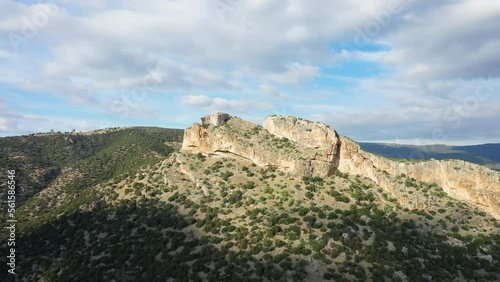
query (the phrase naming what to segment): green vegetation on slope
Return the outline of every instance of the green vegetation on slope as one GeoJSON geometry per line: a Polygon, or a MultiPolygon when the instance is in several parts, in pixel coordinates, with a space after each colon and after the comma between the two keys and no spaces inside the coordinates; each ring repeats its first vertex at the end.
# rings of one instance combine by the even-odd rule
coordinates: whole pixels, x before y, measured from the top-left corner
{"type": "MultiPolygon", "coordinates": [[[[259,261],[244,251],[235,251],[231,243],[219,243],[224,241],[221,236],[214,236],[197,238],[186,229],[195,222],[192,218],[180,216],[175,205],[151,200],[138,202],[125,201],[114,207],[100,205],[90,213],[81,211],[62,216],[51,222],[40,226],[36,230],[21,237],[19,252],[23,255],[20,259],[19,271],[21,280],[69,281],[110,281],[114,279],[118,281],[166,281],[167,277],[180,281],[201,281],[202,277],[210,281],[233,281],[238,278],[251,277],[255,271],[252,266],[258,266],[258,276],[276,280],[282,277],[283,271],[272,262],[259,261]]],[[[296,275],[304,275],[304,270],[297,266],[296,275]]],[[[252,281],[261,281],[255,277],[252,281]]]]}
{"type": "MultiPolygon", "coordinates": [[[[105,146],[84,158],[61,165],[61,171],[46,189],[22,204],[19,209],[18,240],[18,281],[164,281],[170,278],[177,281],[307,281],[312,279],[339,281],[452,281],[457,279],[491,281],[500,280],[500,242],[498,222],[487,214],[449,197],[435,184],[420,182],[403,174],[389,178],[401,199],[361,176],[338,172],[332,178],[310,177],[297,178],[273,166],[259,167],[249,161],[175,152],[168,156],[174,150],[163,143],[174,139],[161,130],[147,133],[142,129],[126,129],[127,133],[117,135],[105,146]]],[[[0,252],[5,253],[7,247],[3,245],[0,252]]],[[[2,272],[0,280],[7,281],[2,272]]]]}
{"type": "MultiPolygon", "coordinates": [[[[61,175],[63,169],[69,169],[73,174],[68,183],[64,183],[68,190],[80,190],[121,174],[132,173],[137,169],[157,160],[159,156],[166,156],[174,150],[164,142],[182,141],[183,130],[155,128],[128,128],[120,130],[99,134],[84,135],[80,134],[57,134],[38,136],[25,136],[0,138],[0,167],[11,170],[16,170],[18,182],[17,192],[18,200],[24,201],[45,188],[55,179],[61,175]]],[[[5,175],[1,175],[0,180],[4,180],[5,175]]]]}
{"type": "MultiPolygon", "coordinates": [[[[425,231],[425,225],[434,224],[425,211],[418,211],[417,215],[426,215],[420,219],[406,219],[411,213],[381,205],[371,186],[351,177],[326,181],[320,178],[304,178],[297,188],[278,187],[278,175],[268,179],[275,190],[266,192],[267,201],[272,201],[275,208],[264,208],[265,205],[249,206],[248,192],[253,193],[257,188],[226,181],[216,184],[215,194],[199,198],[196,191],[169,187],[159,193],[170,197],[165,201],[157,200],[164,197],[148,196],[147,188],[141,189],[139,196],[109,204],[102,200],[108,196],[116,199],[116,192],[110,183],[105,190],[93,190],[81,209],[75,206],[22,233],[19,242],[19,277],[21,281],[43,280],[48,281],[89,281],[132,280],[165,281],[168,277],[180,281],[307,281],[312,261],[320,266],[322,279],[340,281],[367,281],[402,280],[402,274],[410,281],[450,281],[461,275],[467,280],[478,278],[487,281],[498,280],[500,252],[498,235],[461,236],[456,230],[442,234],[425,231]],[[291,196],[306,192],[312,192],[316,199],[332,197],[339,194],[351,200],[349,204],[319,205],[305,198],[285,205],[291,196]],[[347,188],[338,188],[340,182],[348,184],[347,188]],[[449,243],[450,238],[466,245],[449,243]],[[240,216],[239,210],[248,210],[240,216]]],[[[147,180],[148,185],[154,191],[162,187],[162,183],[147,180]]],[[[217,162],[218,166],[231,167],[231,163],[217,162]]]]}

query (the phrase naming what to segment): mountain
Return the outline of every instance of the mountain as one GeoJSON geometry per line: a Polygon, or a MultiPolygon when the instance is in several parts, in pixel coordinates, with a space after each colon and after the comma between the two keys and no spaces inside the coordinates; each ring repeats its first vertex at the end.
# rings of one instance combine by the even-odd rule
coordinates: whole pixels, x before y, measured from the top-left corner
{"type": "MultiPolygon", "coordinates": [[[[498,219],[499,173],[484,167],[462,161],[395,161],[365,152],[355,142],[323,124],[292,117],[269,116],[263,127],[227,114],[218,113],[204,117],[185,130],[153,128],[127,128],[86,135],[60,134],[0,138],[2,167],[18,169],[16,190],[19,201],[16,213],[16,278],[20,281],[323,281],[404,281],[467,280],[498,281],[500,277],[500,226],[498,219]]],[[[2,260],[6,259],[8,233],[2,232],[0,236],[2,260]]],[[[0,276],[1,281],[14,281],[5,269],[0,276]]],[[[6,230],[6,213],[0,218],[1,230],[6,230]]],[[[2,185],[4,200],[7,188],[2,185]]]]}
{"type": "Polygon", "coordinates": [[[423,146],[407,145],[394,144],[376,143],[359,143],[362,149],[369,152],[392,158],[416,160],[435,159],[439,160],[450,159],[457,159],[486,166],[495,170],[500,170],[500,144],[487,144],[467,146],[428,145],[423,146]]]}
{"type": "Polygon", "coordinates": [[[254,124],[237,118],[229,118],[229,115],[221,113],[206,117],[201,124],[195,124],[186,130],[184,136],[183,150],[188,152],[222,156],[232,156],[242,158],[262,166],[274,166],[298,176],[312,176],[327,177],[338,171],[365,176],[395,195],[399,193],[392,182],[392,177],[403,174],[420,181],[437,184],[443,188],[445,192],[458,199],[474,203],[496,217],[500,217],[500,207],[498,203],[500,178],[498,173],[484,167],[457,160],[443,161],[406,162],[401,160],[390,160],[365,152],[353,141],[345,136],[341,136],[327,125],[296,118],[271,116],[264,119],[264,131],[260,131],[254,124]],[[276,140],[274,136],[281,138],[276,140]]]}

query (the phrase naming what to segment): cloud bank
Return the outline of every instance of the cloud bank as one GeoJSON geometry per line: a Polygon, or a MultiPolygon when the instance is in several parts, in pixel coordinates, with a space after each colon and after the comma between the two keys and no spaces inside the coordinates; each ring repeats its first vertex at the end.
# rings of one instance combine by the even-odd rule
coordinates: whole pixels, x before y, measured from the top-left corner
{"type": "Polygon", "coordinates": [[[0,86],[3,110],[0,119],[0,134],[9,135],[49,129],[94,128],[104,124],[115,125],[137,124],[184,127],[202,115],[214,111],[223,111],[254,120],[269,114],[287,114],[301,116],[328,123],[341,133],[359,140],[425,140],[430,143],[465,142],[500,142],[500,132],[496,124],[500,119],[500,29],[500,3],[486,0],[440,1],[393,0],[360,1],[294,0],[282,1],[256,0],[116,1],[95,0],[89,1],[55,0],[29,4],[16,1],[0,0],[0,86]],[[39,109],[35,105],[48,100],[55,111],[39,109]]]}

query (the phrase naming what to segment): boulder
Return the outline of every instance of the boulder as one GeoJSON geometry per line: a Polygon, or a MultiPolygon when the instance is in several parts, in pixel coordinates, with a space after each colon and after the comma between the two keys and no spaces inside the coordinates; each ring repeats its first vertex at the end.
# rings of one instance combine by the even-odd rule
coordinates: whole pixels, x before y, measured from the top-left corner
{"type": "Polygon", "coordinates": [[[229,114],[220,112],[216,112],[218,113],[214,113],[201,118],[201,124],[203,125],[207,125],[218,126],[225,122],[227,122],[231,117],[229,114]]]}

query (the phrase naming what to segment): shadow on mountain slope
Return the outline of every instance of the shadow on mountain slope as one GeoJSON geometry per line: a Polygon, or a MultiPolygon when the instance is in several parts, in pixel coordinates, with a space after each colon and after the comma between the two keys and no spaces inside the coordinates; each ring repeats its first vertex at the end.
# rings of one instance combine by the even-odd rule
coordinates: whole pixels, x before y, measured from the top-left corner
{"type": "MultiPolygon", "coordinates": [[[[466,248],[448,244],[445,236],[420,232],[413,221],[402,220],[375,207],[359,209],[355,207],[338,214],[342,222],[328,224],[324,237],[313,239],[312,249],[302,244],[292,245],[289,241],[280,243],[286,247],[284,252],[274,253],[276,241],[270,245],[266,245],[261,235],[246,229],[233,226],[231,222],[220,219],[207,207],[193,207],[203,209],[207,216],[203,220],[181,215],[173,204],[144,199],[139,201],[122,201],[113,206],[102,204],[99,200],[89,205],[93,210],[79,209],[48,222],[24,230],[18,237],[18,280],[24,281],[165,281],[169,278],[179,281],[256,281],[269,280],[276,281],[307,280],[307,270],[313,270],[309,262],[313,251],[313,264],[322,263],[330,265],[323,278],[337,281],[350,277],[356,280],[366,280],[368,269],[373,280],[396,279],[402,275],[413,281],[419,281],[429,277],[436,281],[447,281],[459,276],[473,280],[483,269],[482,279],[498,280],[500,236],[470,238],[466,248]],[[488,245],[493,256],[492,263],[485,259],[478,259],[474,256],[480,249],[488,245]],[[343,253],[354,260],[341,263],[331,263],[343,253]],[[369,213],[372,219],[368,225],[373,234],[361,226],[366,224],[362,217],[369,213]],[[364,237],[374,235],[375,239],[371,245],[365,245],[364,237]],[[211,235],[199,236],[197,229],[209,230],[211,235]],[[388,242],[394,246],[395,252],[387,249],[388,242]]],[[[285,224],[280,221],[275,224],[277,233],[292,236],[290,229],[300,233],[314,228],[314,223],[302,224],[285,224]]]]}

